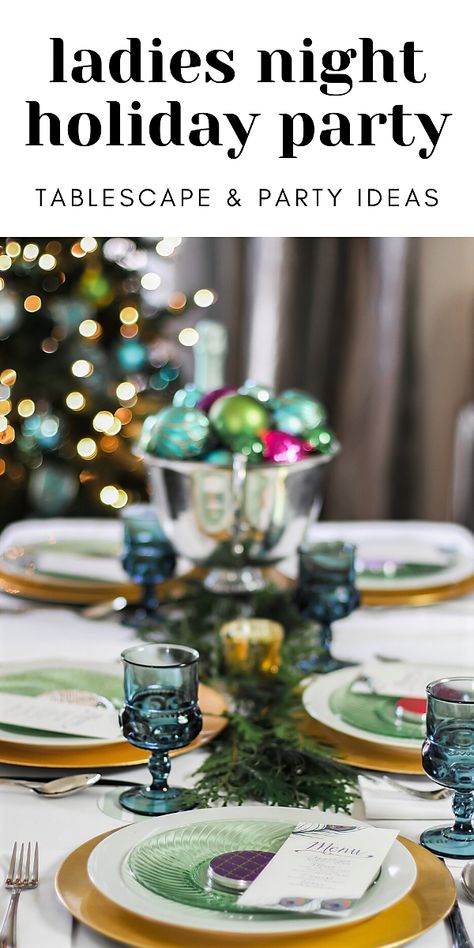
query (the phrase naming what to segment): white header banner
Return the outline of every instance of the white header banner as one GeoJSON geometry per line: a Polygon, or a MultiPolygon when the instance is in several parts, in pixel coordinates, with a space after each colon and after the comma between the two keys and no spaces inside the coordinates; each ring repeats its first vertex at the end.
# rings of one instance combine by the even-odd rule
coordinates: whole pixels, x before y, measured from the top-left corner
{"type": "Polygon", "coordinates": [[[0,202],[4,233],[140,233],[181,233],[195,235],[474,235],[472,98],[474,91],[472,64],[473,20],[471,0],[454,0],[449,5],[433,0],[399,0],[396,5],[373,0],[293,1],[240,0],[235,5],[216,0],[177,0],[166,3],[83,0],[74,6],[61,0],[28,1],[21,6],[8,1],[2,11],[0,68],[2,96],[0,202]]]}

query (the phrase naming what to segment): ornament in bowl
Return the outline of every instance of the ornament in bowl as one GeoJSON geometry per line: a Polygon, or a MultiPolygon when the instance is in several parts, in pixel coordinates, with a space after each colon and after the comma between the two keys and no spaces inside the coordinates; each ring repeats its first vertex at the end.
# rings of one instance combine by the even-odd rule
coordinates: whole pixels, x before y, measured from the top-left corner
{"type": "Polygon", "coordinates": [[[321,403],[305,392],[287,390],[276,396],[263,386],[248,381],[238,391],[225,387],[202,394],[193,407],[187,407],[182,399],[145,421],[139,446],[149,474],[152,504],[156,507],[163,529],[179,554],[210,570],[204,584],[216,592],[251,592],[266,585],[261,567],[273,565],[296,553],[310,520],[317,517],[321,506],[324,468],[339,449],[336,437],[326,424],[326,412],[321,403]]]}

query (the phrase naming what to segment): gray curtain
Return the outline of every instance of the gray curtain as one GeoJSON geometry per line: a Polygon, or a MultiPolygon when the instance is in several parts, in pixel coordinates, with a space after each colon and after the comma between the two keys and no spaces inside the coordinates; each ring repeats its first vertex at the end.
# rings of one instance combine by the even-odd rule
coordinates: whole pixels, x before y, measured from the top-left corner
{"type": "Polygon", "coordinates": [[[443,519],[451,515],[450,500],[454,432],[457,414],[469,392],[474,290],[474,242],[461,239],[462,253],[450,243],[447,251],[435,241],[402,238],[189,238],[181,258],[181,282],[215,288],[219,298],[209,315],[225,323],[229,333],[228,383],[234,384],[250,376],[279,390],[289,387],[305,388],[324,401],[344,450],[331,466],[324,515],[332,519],[368,519],[426,517],[443,519]],[[447,291],[451,280],[459,297],[459,283],[463,281],[462,304],[450,328],[444,317],[453,295],[447,291]],[[435,447],[425,432],[436,426],[435,412],[444,412],[445,424],[435,447]],[[437,372],[445,381],[446,398],[437,405],[433,392],[437,372]],[[432,325],[436,315],[431,287],[447,299],[438,314],[437,333],[432,325]],[[458,366],[446,366],[445,350],[459,354],[458,366]],[[436,354],[431,345],[434,331],[438,342],[436,354]]]}

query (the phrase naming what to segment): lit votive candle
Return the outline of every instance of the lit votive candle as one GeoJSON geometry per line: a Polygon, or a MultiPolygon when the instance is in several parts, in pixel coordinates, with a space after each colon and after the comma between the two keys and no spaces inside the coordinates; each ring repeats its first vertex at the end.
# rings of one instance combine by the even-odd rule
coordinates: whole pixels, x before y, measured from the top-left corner
{"type": "Polygon", "coordinates": [[[223,649],[224,662],[228,672],[242,672],[259,671],[264,674],[272,674],[277,673],[281,663],[280,648],[284,633],[283,627],[278,623],[270,620],[253,618],[249,619],[239,618],[223,625],[220,630],[223,649]]]}

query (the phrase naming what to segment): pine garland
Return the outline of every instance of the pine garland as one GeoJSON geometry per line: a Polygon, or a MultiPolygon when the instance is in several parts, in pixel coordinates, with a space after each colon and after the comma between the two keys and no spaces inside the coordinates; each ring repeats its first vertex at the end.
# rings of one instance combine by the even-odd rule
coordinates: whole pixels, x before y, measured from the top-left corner
{"type": "Polygon", "coordinates": [[[314,653],[315,627],[301,616],[293,603],[291,593],[278,591],[272,588],[248,597],[217,597],[196,586],[196,597],[170,612],[168,619],[170,634],[174,642],[196,646],[200,653],[200,678],[230,696],[232,709],[228,714],[228,726],[208,745],[209,755],[197,771],[197,783],[192,791],[187,791],[190,803],[205,807],[212,803],[239,805],[250,800],[272,805],[308,807],[318,806],[347,811],[357,794],[355,774],[350,769],[334,760],[330,748],[305,735],[300,728],[298,718],[302,716],[300,663],[314,653]],[[253,616],[274,619],[283,625],[286,633],[282,649],[282,664],[278,673],[271,675],[223,673],[219,629],[223,623],[239,616],[253,616]]]}

